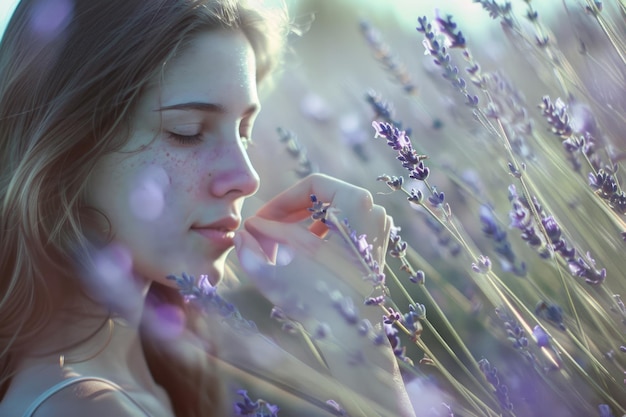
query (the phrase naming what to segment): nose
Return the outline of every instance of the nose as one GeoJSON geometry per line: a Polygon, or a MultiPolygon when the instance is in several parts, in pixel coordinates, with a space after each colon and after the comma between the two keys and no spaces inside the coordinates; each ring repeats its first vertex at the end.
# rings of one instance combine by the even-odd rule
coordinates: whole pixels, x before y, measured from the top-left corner
{"type": "Polygon", "coordinates": [[[244,197],[252,195],[258,190],[260,183],[259,175],[254,168],[248,156],[246,149],[241,141],[238,139],[223,143],[219,158],[212,163],[216,164],[212,170],[212,177],[210,183],[210,191],[216,197],[223,197],[230,195],[237,197],[244,197]]]}

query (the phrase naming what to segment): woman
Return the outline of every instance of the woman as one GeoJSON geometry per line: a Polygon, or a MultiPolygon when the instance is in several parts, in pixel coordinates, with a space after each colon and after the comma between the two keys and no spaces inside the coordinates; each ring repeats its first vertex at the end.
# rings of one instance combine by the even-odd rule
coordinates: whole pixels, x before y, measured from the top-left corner
{"type": "MultiPolygon", "coordinates": [[[[259,178],[246,155],[246,145],[260,107],[256,85],[266,79],[280,54],[286,25],[240,2],[221,0],[21,0],[0,44],[0,170],[2,238],[0,250],[0,416],[192,416],[229,415],[237,395],[232,384],[258,383],[257,392],[288,396],[299,415],[325,415],[341,408],[365,415],[411,415],[396,364],[387,343],[382,347],[356,336],[355,321],[342,319],[351,303],[369,292],[347,248],[331,236],[323,222],[308,223],[311,193],[349,215],[354,228],[367,234],[381,266],[391,221],[366,191],[325,176],[310,176],[266,204],[240,228],[242,203],[259,187],[259,178]],[[244,270],[267,298],[311,334],[318,333],[317,362],[288,354],[261,335],[245,335],[185,304],[171,275],[203,276],[203,288],[216,286],[223,276],[226,256],[234,246],[244,270]],[[260,361],[250,354],[263,350],[265,357],[260,361]],[[276,368],[275,363],[288,364],[290,372],[276,368]],[[341,262],[324,262],[339,253],[341,262]],[[333,309],[338,299],[345,308],[333,309]]],[[[358,314],[380,322],[380,311],[374,306],[358,314]]]]}

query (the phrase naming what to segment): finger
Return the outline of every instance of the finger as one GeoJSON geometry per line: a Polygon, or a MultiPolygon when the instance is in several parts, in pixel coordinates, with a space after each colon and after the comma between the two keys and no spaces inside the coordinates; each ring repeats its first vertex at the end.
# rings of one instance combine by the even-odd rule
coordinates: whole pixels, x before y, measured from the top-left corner
{"type": "Polygon", "coordinates": [[[255,237],[265,251],[266,254],[271,252],[276,253],[279,246],[284,245],[296,247],[306,250],[310,254],[314,254],[319,248],[322,242],[319,238],[303,227],[297,225],[275,221],[253,216],[245,221],[244,226],[245,230],[255,237]]]}
{"type": "Polygon", "coordinates": [[[329,228],[324,222],[320,221],[315,221],[315,222],[311,224],[308,228],[309,231],[317,236],[321,238],[324,238],[327,234],[329,230],[329,228]]]}
{"type": "MultiPolygon", "coordinates": [[[[310,263],[305,269],[294,272],[300,275],[305,274],[311,274],[310,279],[316,279],[316,275],[324,270],[330,273],[358,292],[363,297],[372,291],[371,283],[363,280],[368,273],[367,269],[359,258],[358,253],[350,249],[344,241],[333,242],[320,239],[305,228],[297,225],[273,221],[256,217],[251,217],[244,224],[245,230],[253,236],[256,242],[267,240],[277,246],[277,253],[286,252],[306,258],[310,263]]],[[[284,261],[279,262],[284,265],[284,261]]]]}
{"type": "Polygon", "coordinates": [[[357,236],[364,235],[366,240],[372,247],[371,252],[375,260],[380,263],[384,256],[387,245],[389,227],[385,208],[375,204],[369,212],[349,219],[349,227],[355,232],[357,236]]]}
{"type": "Polygon", "coordinates": [[[351,208],[370,210],[373,204],[372,194],[366,190],[343,181],[321,174],[314,174],[297,183],[268,202],[257,212],[257,216],[273,220],[280,220],[286,222],[295,222],[303,220],[311,215],[309,209],[312,204],[310,197],[313,193],[321,201],[330,203],[334,206],[347,212],[351,208]]]}
{"type": "Polygon", "coordinates": [[[380,249],[380,253],[377,259],[382,269],[384,267],[386,254],[388,250],[389,240],[390,233],[393,226],[393,219],[390,215],[385,215],[385,219],[382,236],[382,240],[380,249]]]}
{"type": "Polygon", "coordinates": [[[265,251],[259,241],[252,234],[247,231],[242,229],[237,231],[234,240],[236,253],[244,270],[249,273],[254,273],[261,269],[264,265],[272,265],[273,261],[267,256],[265,251]]]}
{"type": "Polygon", "coordinates": [[[274,303],[280,303],[281,297],[284,297],[286,293],[286,283],[278,273],[276,264],[266,257],[265,253],[257,239],[250,233],[246,230],[239,230],[236,235],[235,242],[235,249],[241,267],[254,284],[268,299],[274,303]]]}

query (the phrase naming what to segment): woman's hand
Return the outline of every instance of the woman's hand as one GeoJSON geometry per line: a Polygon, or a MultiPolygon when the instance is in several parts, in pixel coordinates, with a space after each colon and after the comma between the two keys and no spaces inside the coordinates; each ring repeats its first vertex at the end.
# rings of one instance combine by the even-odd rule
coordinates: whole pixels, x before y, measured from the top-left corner
{"type": "MultiPolygon", "coordinates": [[[[371,310],[361,308],[366,298],[374,293],[373,282],[363,278],[368,276],[368,268],[355,249],[348,244],[337,231],[329,232],[327,225],[321,221],[310,222],[312,204],[310,196],[314,195],[321,201],[330,203],[329,212],[338,219],[346,218],[357,233],[365,235],[368,243],[372,245],[371,254],[382,270],[384,262],[391,222],[383,207],[374,205],[371,194],[366,190],[324,175],[313,175],[304,179],[263,206],[256,215],[246,220],[244,229],[239,232],[236,239],[236,249],[242,266],[266,297],[290,316],[306,325],[313,321],[320,322],[323,317],[332,318],[325,312],[332,303],[332,299],[337,300],[340,294],[346,303],[353,302],[356,310],[371,310]]],[[[374,307],[367,318],[379,321],[382,314],[380,308],[374,307]]]]}
{"type": "Polygon", "coordinates": [[[311,221],[311,195],[315,195],[319,201],[330,203],[329,211],[340,220],[346,218],[358,235],[365,234],[368,243],[372,245],[371,254],[382,270],[392,221],[382,207],[374,204],[371,194],[366,190],[324,175],[312,175],[299,182],[270,201],[244,223],[244,228],[236,234],[235,247],[242,267],[256,286],[270,301],[283,310],[288,317],[297,321],[316,339],[331,373],[338,379],[362,394],[371,395],[398,415],[411,415],[395,359],[380,325],[373,328],[366,323],[380,324],[383,312],[379,306],[366,306],[364,302],[369,296],[381,294],[379,288],[375,294],[374,284],[366,278],[370,272],[358,252],[335,230],[331,230],[321,221],[311,221]]]}

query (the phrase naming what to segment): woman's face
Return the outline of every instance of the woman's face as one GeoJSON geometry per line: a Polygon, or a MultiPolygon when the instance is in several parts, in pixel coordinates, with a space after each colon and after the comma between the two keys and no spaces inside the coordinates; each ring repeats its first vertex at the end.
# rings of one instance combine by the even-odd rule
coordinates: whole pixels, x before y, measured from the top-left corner
{"type": "Polygon", "coordinates": [[[163,77],[153,82],[140,99],[132,124],[131,137],[122,150],[108,155],[98,162],[88,183],[87,204],[102,211],[111,222],[115,243],[126,249],[132,258],[134,274],[146,280],[172,284],[165,277],[170,274],[179,275],[183,272],[196,276],[207,274],[214,285],[223,273],[225,258],[232,245],[232,231],[239,227],[243,200],[257,191],[259,179],[247,156],[245,138],[249,137],[259,108],[255,77],[255,59],[253,50],[242,32],[233,30],[220,30],[199,34],[184,51],[165,66],[163,77]]]}

